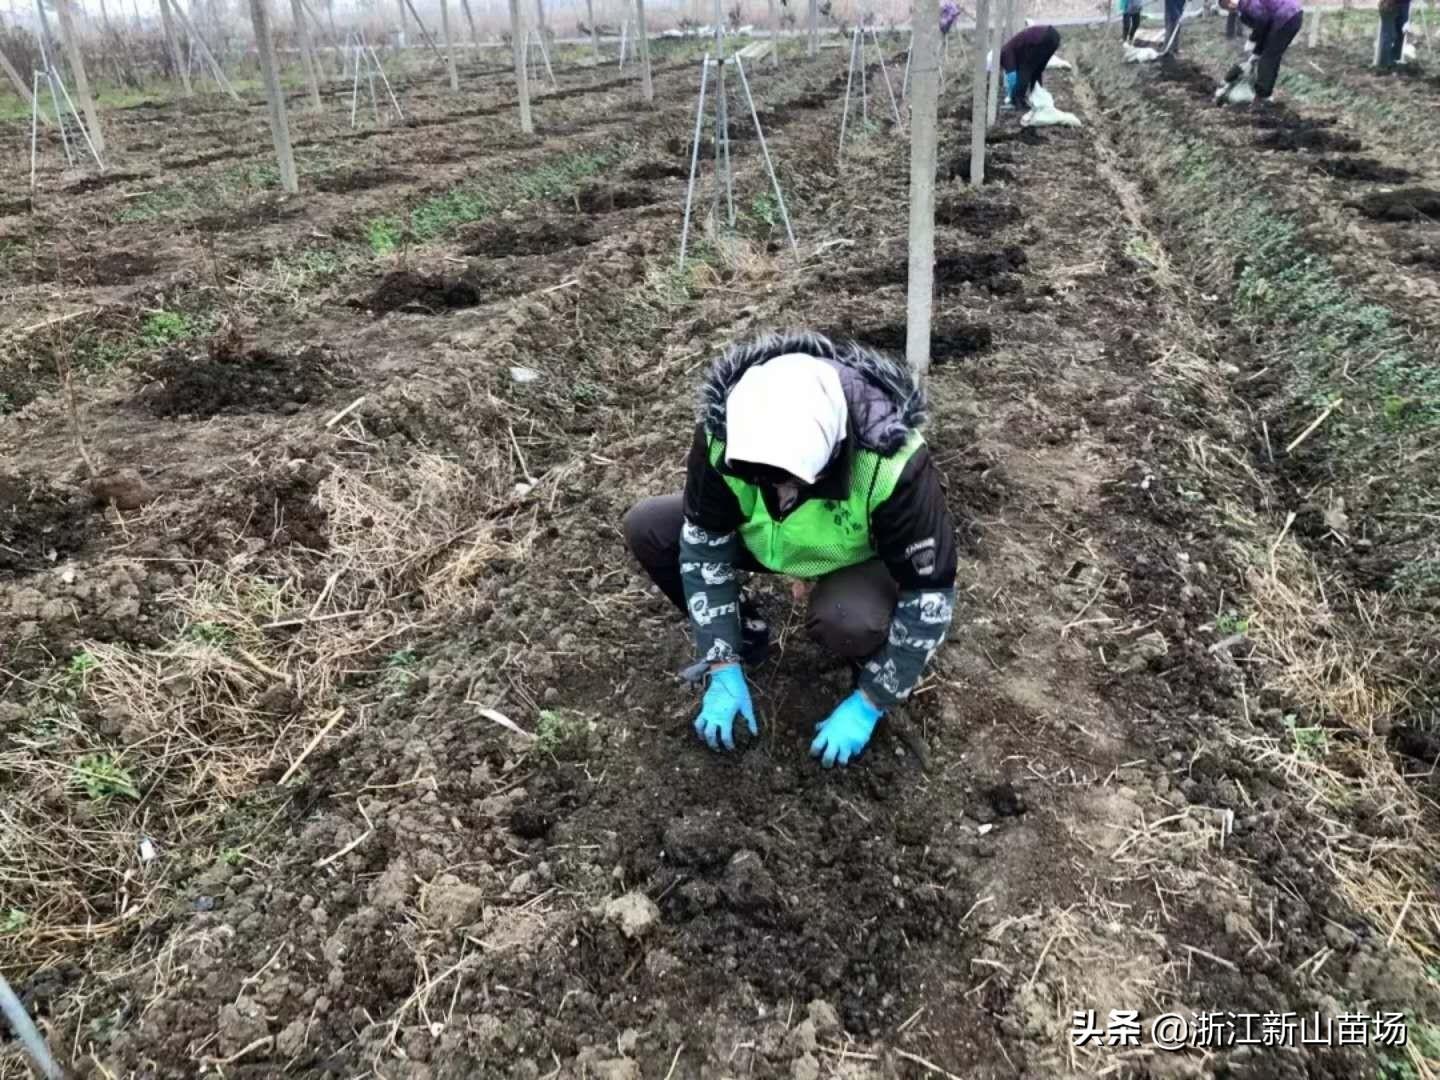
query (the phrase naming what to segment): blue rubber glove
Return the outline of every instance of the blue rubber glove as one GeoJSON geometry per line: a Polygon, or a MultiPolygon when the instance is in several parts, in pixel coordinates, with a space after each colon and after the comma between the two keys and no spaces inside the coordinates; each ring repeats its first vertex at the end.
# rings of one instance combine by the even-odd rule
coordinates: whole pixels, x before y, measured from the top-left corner
{"type": "Polygon", "coordinates": [[[817,725],[817,734],[810,747],[810,756],[821,757],[821,764],[828,769],[835,764],[846,765],[863,751],[883,713],[873,705],[861,690],[856,690],[839,705],[826,720],[817,725]]]}
{"type": "Polygon", "coordinates": [[[1016,90],[1018,89],[1019,77],[1018,70],[1005,73],[1005,82],[1007,99],[1017,106],[1021,103],[1016,100],[1016,90]]]}
{"type": "Polygon", "coordinates": [[[729,664],[712,671],[702,704],[702,708],[694,723],[695,732],[713,749],[734,750],[733,723],[737,713],[744,715],[751,736],[758,736],[758,727],[750,694],[742,669],[738,664],[729,664]]]}

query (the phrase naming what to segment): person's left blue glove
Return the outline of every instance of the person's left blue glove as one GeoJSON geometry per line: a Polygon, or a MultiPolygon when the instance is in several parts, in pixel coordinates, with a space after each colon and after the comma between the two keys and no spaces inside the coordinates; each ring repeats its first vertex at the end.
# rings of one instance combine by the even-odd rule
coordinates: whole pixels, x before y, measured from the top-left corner
{"type": "Polygon", "coordinates": [[[1016,92],[1019,82],[1019,75],[1018,70],[1005,73],[1006,96],[1009,101],[1018,106],[1020,102],[1016,101],[1016,92]]]}
{"type": "Polygon", "coordinates": [[[810,756],[821,758],[821,764],[828,769],[837,763],[844,766],[863,751],[883,713],[872,704],[860,690],[856,690],[839,705],[826,720],[817,725],[817,733],[810,747],[810,756]]]}
{"type": "Polygon", "coordinates": [[[734,750],[733,725],[737,713],[744,718],[751,736],[758,736],[758,726],[750,693],[741,666],[733,663],[713,670],[710,674],[709,684],[703,698],[701,711],[694,721],[694,730],[713,749],[734,750]]]}

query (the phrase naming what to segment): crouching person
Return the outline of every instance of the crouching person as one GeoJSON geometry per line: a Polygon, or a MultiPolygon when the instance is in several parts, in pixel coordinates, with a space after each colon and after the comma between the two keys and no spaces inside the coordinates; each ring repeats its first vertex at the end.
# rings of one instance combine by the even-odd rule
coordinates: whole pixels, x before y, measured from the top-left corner
{"type": "Polygon", "coordinates": [[[805,333],[763,338],[731,349],[713,365],[701,391],[701,414],[689,455],[684,493],[648,498],[631,508],[623,524],[627,545],[659,589],[690,619],[708,684],[694,729],[712,749],[734,749],[734,719],[741,716],[753,736],[759,729],[742,665],[764,659],[769,630],[741,597],[739,572],[780,574],[810,584],[807,631],[820,645],[852,663],[854,689],[818,727],[809,751],[827,767],[846,764],[864,750],[880,717],[907,698],[947,634],[954,603],[957,559],[952,525],[937,470],[918,428],[925,418],[925,397],[904,367],[861,347],[805,333]]]}
{"type": "Polygon", "coordinates": [[[1223,9],[1237,12],[1241,20],[1252,31],[1248,49],[1254,56],[1256,64],[1254,91],[1257,102],[1268,102],[1273,94],[1283,56],[1299,32],[1302,22],[1301,0],[1219,0],[1223,9]]]}
{"type": "Polygon", "coordinates": [[[1047,65],[1060,46],[1062,37],[1053,26],[1035,25],[1022,30],[1007,41],[1002,48],[1000,56],[1001,70],[1005,73],[1006,105],[1016,108],[1026,107],[1033,87],[1043,84],[1043,74],[1047,65]]]}

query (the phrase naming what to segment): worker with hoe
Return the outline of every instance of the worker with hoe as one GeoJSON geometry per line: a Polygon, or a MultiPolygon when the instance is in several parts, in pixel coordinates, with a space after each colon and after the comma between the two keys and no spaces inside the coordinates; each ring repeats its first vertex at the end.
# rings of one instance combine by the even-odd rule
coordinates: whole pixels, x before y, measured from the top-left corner
{"type": "Polygon", "coordinates": [[[1005,77],[1005,102],[1007,106],[1018,108],[1026,107],[1032,89],[1043,82],[1043,72],[1061,44],[1061,36],[1053,26],[1038,24],[1019,31],[1004,44],[1000,53],[1000,65],[1005,77]]]}
{"type": "Polygon", "coordinates": [[[623,522],[626,543],[655,584],[692,623],[698,657],[693,676],[708,680],[694,730],[713,749],[734,749],[734,721],[741,716],[753,737],[759,731],[743,666],[766,658],[770,631],[740,589],[740,573],[771,573],[795,579],[794,596],[808,595],[807,632],[823,647],[850,662],[854,689],[818,726],[809,750],[826,767],[847,764],[864,750],[880,718],[907,698],[946,636],[954,605],[957,559],[954,532],[939,475],[919,428],[925,419],[926,399],[906,368],[857,344],[837,343],[815,333],[792,333],[733,346],[714,363],[701,388],[699,418],[689,455],[684,493],[641,499],[623,522]]]}
{"type": "MultiPolygon", "coordinates": [[[[1301,0],[1220,0],[1221,7],[1228,12],[1235,11],[1252,33],[1245,49],[1250,55],[1250,62],[1255,64],[1254,93],[1257,104],[1267,104],[1272,97],[1283,57],[1300,30],[1302,22],[1301,0]]],[[[1235,64],[1224,77],[1227,84],[1233,83],[1243,75],[1244,67],[1235,64]]]]}

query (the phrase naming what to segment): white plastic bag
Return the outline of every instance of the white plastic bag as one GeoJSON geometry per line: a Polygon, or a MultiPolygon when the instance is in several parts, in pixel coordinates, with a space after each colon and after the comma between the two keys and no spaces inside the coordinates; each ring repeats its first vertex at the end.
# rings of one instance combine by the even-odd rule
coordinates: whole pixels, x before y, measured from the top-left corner
{"type": "Polygon", "coordinates": [[[1162,54],[1157,50],[1149,47],[1140,47],[1125,45],[1124,50],[1124,63],[1147,63],[1157,61],[1162,54]]]}

